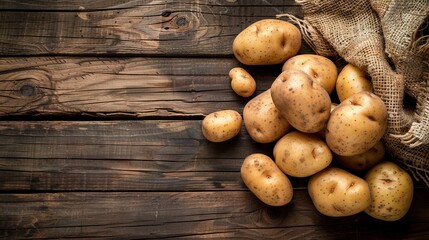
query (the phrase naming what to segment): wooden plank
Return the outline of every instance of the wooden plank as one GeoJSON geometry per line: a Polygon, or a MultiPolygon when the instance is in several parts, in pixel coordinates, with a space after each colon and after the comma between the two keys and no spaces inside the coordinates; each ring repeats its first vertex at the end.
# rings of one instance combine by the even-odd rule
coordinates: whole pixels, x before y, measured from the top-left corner
{"type": "MultiPolygon", "coordinates": [[[[274,143],[260,144],[251,140],[244,127],[238,136],[224,143],[211,143],[201,135],[201,120],[174,121],[170,120],[146,120],[139,121],[0,121],[0,191],[109,191],[175,191],[179,189],[185,191],[219,191],[246,190],[239,173],[243,159],[250,154],[258,152],[271,156],[274,143]]],[[[294,188],[299,189],[306,188],[308,178],[291,178],[294,188]]],[[[428,188],[420,183],[416,188],[428,188]]]]}
{"type": "MultiPolygon", "coordinates": [[[[20,10],[43,11],[79,11],[90,11],[110,9],[116,10],[117,9],[121,9],[145,5],[166,5],[175,1],[161,0],[154,1],[152,0],[94,0],[90,1],[84,0],[74,0],[73,2],[66,0],[58,0],[54,1],[48,0],[9,0],[5,1],[0,1],[0,10],[13,10],[15,11],[20,10]]],[[[213,4],[233,7],[237,5],[244,6],[267,6],[278,7],[287,5],[288,6],[299,5],[293,0],[267,0],[263,1],[253,0],[231,0],[233,1],[213,2],[208,2],[202,3],[198,1],[194,3],[195,5],[206,4],[213,4]]],[[[189,4],[189,2],[183,0],[184,4],[189,4]]]]}
{"type": "MultiPolygon", "coordinates": [[[[0,191],[149,191],[174,191],[178,189],[189,191],[214,190],[245,190],[239,172],[244,157],[256,151],[271,155],[273,144],[257,144],[250,140],[244,128],[239,136],[225,143],[209,143],[201,134],[201,121],[168,121],[146,120],[144,121],[104,121],[76,122],[70,121],[0,122],[0,191]]],[[[306,185],[306,180],[297,180],[295,184],[306,185]]]]}
{"type": "Polygon", "coordinates": [[[300,8],[290,0],[280,1],[269,0],[265,1],[225,1],[209,0],[202,2],[197,0],[163,1],[129,1],[95,1],[83,1],[66,4],[64,0],[57,3],[50,1],[7,1],[2,3],[1,7],[15,11],[0,10],[0,54],[5,55],[75,54],[95,54],[108,55],[117,54],[140,55],[200,55],[208,56],[231,55],[231,47],[233,39],[240,31],[253,22],[265,18],[275,18],[276,14],[287,12],[298,16],[302,13],[300,8]],[[32,10],[33,6],[37,11],[32,10]]]}
{"type": "Polygon", "coordinates": [[[216,110],[231,109],[241,112],[244,105],[247,101],[234,93],[231,88],[228,73],[231,68],[238,66],[245,67],[257,79],[258,93],[269,88],[272,82],[281,70],[281,66],[261,67],[246,67],[239,64],[235,59],[201,58],[84,58],[62,57],[47,57],[21,58],[0,58],[0,112],[0,116],[23,115],[78,116],[93,116],[116,117],[120,116],[135,117],[151,117],[186,116],[201,117],[216,110]]]}
{"type": "MultiPolygon", "coordinates": [[[[244,191],[202,192],[166,192],[78,193],[4,194],[0,195],[0,226],[1,236],[5,238],[36,238],[40,239],[65,238],[141,239],[168,238],[199,239],[213,237],[217,238],[276,239],[283,238],[292,239],[297,238],[310,239],[367,239],[367,235],[391,239],[420,239],[428,234],[428,208],[412,208],[406,217],[397,222],[391,223],[375,221],[363,213],[354,216],[341,218],[331,218],[323,216],[315,210],[305,190],[295,191],[293,202],[283,207],[269,207],[256,199],[251,193],[244,191]],[[379,234],[372,235],[376,229],[379,234]]],[[[416,206],[425,206],[429,191],[417,190],[416,206]]]]}

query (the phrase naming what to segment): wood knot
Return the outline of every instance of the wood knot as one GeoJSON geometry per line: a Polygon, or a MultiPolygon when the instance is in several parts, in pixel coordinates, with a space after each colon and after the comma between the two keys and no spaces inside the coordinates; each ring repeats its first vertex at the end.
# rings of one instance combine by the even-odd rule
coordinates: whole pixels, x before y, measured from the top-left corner
{"type": "Polygon", "coordinates": [[[33,112],[44,104],[51,101],[52,91],[52,83],[48,72],[37,70],[26,70],[24,71],[19,71],[7,73],[0,76],[0,88],[4,90],[5,94],[0,97],[0,102],[3,103],[0,107],[0,115],[13,115],[28,114],[29,112],[33,112]]]}
{"type": "Polygon", "coordinates": [[[7,88],[11,90],[13,95],[18,98],[25,98],[37,99],[43,97],[45,90],[51,88],[51,82],[48,75],[44,72],[34,71],[29,71],[27,72],[18,72],[14,75],[9,76],[7,80],[8,84],[7,88]]]}
{"type": "Polygon", "coordinates": [[[27,97],[34,97],[37,93],[37,87],[30,83],[25,83],[20,87],[18,91],[19,91],[22,96],[27,97]]]}
{"type": "Polygon", "coordinates": [[[186,32],[192,29],[195,21],[192,20],[192,15],[187,15],[184,13],[173,14],[173,12],[167,11],[162,12],[162,16],[169,19],[163,22],[162,27],[164,31],[174,32],[178,33],[179,32],[186,32]]]}
{"type": "Polygon", "coordinates": [[[184,26],[188,24],[188,20],[184,17],[180,17],[176,19],[176,25],[179,26],[184,26]]]}

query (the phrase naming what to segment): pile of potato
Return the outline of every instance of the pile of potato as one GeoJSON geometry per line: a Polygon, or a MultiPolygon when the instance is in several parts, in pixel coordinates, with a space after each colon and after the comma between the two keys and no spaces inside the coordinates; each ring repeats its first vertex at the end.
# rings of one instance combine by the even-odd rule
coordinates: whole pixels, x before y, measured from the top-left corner
{"type": "MultiPolygon", "coordinates": [[[[381,140],[386,130],[388,113],[382,100],[372,92],[372,85],[363,71],[349,64],[338,75],[337,66],[330,60],[322,56],[311,54],[296,55],[301,47],[301,33],[295,26],[285,21],[274,19],[267,19],[256,22],[245,29],[235,38],[233,45],[234,56],[244,65],[260,65],[283,64],[282,71],[267,90],[251,99],[243,109],[243,119],[237,111],[225,110],[212,113],[206,116],[202,123],[202,133],[209,141],[222,142],[231,139],[239,133],[243,120],[246,129],[252,139],[259,143],[276,142],[273,151],[274,160],[268,156],[260,153],[255,153],[245,158],[241,168],[241,177],[246,186],[263,202],[272,206],[282,206],[292,201],[294,189],[288,177],[309,177],[308,191],[316,209],[322,214],[335,217],[352,215],[364,211],[372,217],[387,221],[394,221],[403,217],[409,209],[413,196],[413,182],[409,174],[394,163],[385,159],[385,150],[381,140]],[[364,179],[348,171],[366,171],[364,179]],[[331,94],[337,94],[340,103],[336,104],[331,102],[331,94]],[[332,161],[337,161],[342,168],[333,166],[332,161]]],[[[245,69],[237,67],[229,72],[232,90],[242,97],[250,97],[255,93],[256,81],[245,69]]]]}

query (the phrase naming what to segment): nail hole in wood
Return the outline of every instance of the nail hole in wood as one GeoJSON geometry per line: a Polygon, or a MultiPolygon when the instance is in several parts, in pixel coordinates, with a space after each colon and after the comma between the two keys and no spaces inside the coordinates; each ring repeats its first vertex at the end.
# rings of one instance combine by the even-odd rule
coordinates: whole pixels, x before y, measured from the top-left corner
{"type": "Polygon", "coordinates": [[[167,17],[171,15],[171,12],[169,11],[166,11],[162,12],[161,16],[166,17],[167,17]]]}

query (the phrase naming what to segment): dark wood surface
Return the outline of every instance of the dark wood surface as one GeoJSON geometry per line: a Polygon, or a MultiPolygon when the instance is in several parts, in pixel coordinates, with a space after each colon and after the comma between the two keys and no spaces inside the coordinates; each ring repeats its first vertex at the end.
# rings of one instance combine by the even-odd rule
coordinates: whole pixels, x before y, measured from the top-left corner
{"type": "MultiPolygon", "coordinates": [[[[248,100],[237,96],[231,91],[228,71],[235,66],[245,67],[258,81],[257,93],[264,91],[278,74],[281,66],[251,67],[241,65],[232,56],[231,45],[236,34],[256,20],[275,17],[277,13],[291,13],[301,17],[301,7],[291,0],[217,0],[197,1],[105,0],[89,1],[9,0],[0,2],[0,238],[5,239],[58,239],[62,238],[137,239],[414,239],[429,239],[429,188],[416,181],[413,204],[408,214],[398,222],[383,222],[371,218],[364,213],[342,218],[325,217],[316,211],[307,193],[307,179],[291,178],[294,188],[294,197],[291,203],[283,207],[269,207],[258,200],[243,184],[239,172],[243,158],[252,153],[259,152],[272,156],[272,144],[258,144],[251,140],[244,127],[238,136],[224,143],[210,143],[201,134],[201,119],[215,110],[232,109],[240,112],[248,100]]],[[[304,45],[300,53],[309,53],[309,48],[304,45]]]]}

